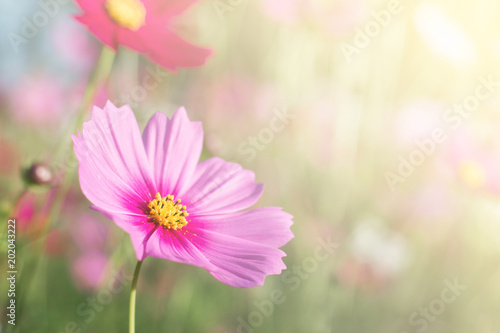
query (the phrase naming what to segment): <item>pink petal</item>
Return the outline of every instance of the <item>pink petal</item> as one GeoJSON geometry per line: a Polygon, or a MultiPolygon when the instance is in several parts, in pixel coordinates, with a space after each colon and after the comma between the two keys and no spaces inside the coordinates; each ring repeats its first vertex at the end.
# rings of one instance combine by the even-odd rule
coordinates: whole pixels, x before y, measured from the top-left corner
{"type": "Polygon", "coordinates": [[[148,222],[148,217],[144,214],[127,214],[110,212],[92,205],[92,209],[99,211],[107,218],[113,221],[118,226],[130,235],[132,243],[136,252],[137,259],[142,261],[147,257],[146,248],[148,241],[152,234],[158,227],[156,224],[148,222]]]}
{"type": "Polygon", "coordinates": [[[111,220],[116,224],[122,229],[128,233],[133,233],[136,229],[135,227],[143,225],[147,222],[148,218],[146,214],[144,213],[118,212],[113,212],[105,210],[107,209],[102,208],[92,205],[90,208],[97,211],[101,212],[105,217],[111,220]]]}
{"type": "Polygon", "coordinates": [[[75,19],[84,25],[104,44],[110,47],[114,50],[116,50],[118,46],[117,36],[117,32],[119,28],[109,17],[107,14],[103,15],[97,15],[86,13],[79,16],[75,16],[75,19]]]}
{"type": "Polygon", "coordinates": [[[170,121],[165,115],[159,113],[155,114],[150,120],[145,129],[143,135],[144,144],[149,162],[153,169],[156,182],[159,191],[162,196],[169,194],[176,196],[188,182],[194,172],[201,153],[203,141],[203,131],[201,123],[190,121],[184,108],[180,108],[174,115],[170,121]]]}
{"type": "Polygon", "coordinates": [[[212,51],[208,49],[202,48],[190,43],[179,37],[175,33],[160,25],[149,24],[134,32],[128,29],[118,29],[118,42],[126,46],[143,54],[159,65],[172,71],[176,71],[178,67],[194,67],[203,65],[206,62],[212,51]]]}
{"type": "Polygon", "coordinates": [[[142,142],[141,134],[132,110],[127,106],[118,109],[112,103],[108,102],[103,110],[95,107],[92,114],[92,119],[84,124],[82,134],[78,136],[73,136],[74,149],[79,161],[79,177],[82,191],[89,200],[96,206],[109,212],[120,213],[142,214],[146,205],[156,192],[156,188],[152,175],[152,171],[147,161],[147,157],[142,142]]]}
{"type": "Polygon", "coordinates": [[[192,5],[200,0],[165,0],[161,1],[155,0],[142,0],[146,8],[148,13],[167,19],[181,14],[192,5]]]}
{"type": "Polygon", "coordinates": [[[248,170],[243,170],[241,166],[235,163],[227,162],[219,158],[211,158],[198,164],[191,181],[191,185],[187,191],[179,194],[187,208],[190,214],[196,213],[196,215],[209,214],[219,214],[238,211],[249,207],[257,201],[263,192],[263,184],[259,184],[254,181],[255,176],[253,172],[248,170]]]}
{"type": "Polygon", "coordinates": [[[290,227],[293,223],[291,215],[285,212],[279,207],[265,207],[247,211],[227,214],[213,215],[209,215],[201,217],[192,217],[190,221],[190,226],[224,234],[262,244],[274,247],[280,247],[284,245],[294,237],[293,233],[291,232],[290,227]]]}
{"type": "Polygon", "coordinates": [[[196,236],[190,233],[186,230],[180,230],[164,229],[163,227],[159,227],[152,232],[145,242],[142,242],[141,245],[145,245],[145,250],[146,256],[148,255],[173,261],[199,266],[206,268],[214,268],[206,258],[204,254],[189,240],[196,236]]]}
{"type": "Polygon", "coordinates": [[[189,264],[204,268],[220,281],[233,287],[247,288],[263,284],[266,275],[278,274],[286,267],[281,259],[286,254],[277,248],[237,237],[208,230],[198,229],[194,227],[185,227],[180,230],[170,230],[159,227],[147,236],[147,240],[141,242],[141,238],[133,239],[134,244],[139,243],[140,247],[145,245],[145,251],[144,258],[148,255],[177,262],[189,264]]]}
{"type": "Polygon", "coordinates": [[[189,228],[192,233],[197,235],[190,240],[210,262],[211,267],[205,267],[215,278],[224,283],[235,287],[246,288],[263,285],[266,275],[279,274],[286,267],[281,258],[287,255],[284,252],[276,248],[233,236],[206,230],[189,228]]]}
{"type": "Polygon", "coordinates": [[[106,0],[76,0],[76,2],[81,9],[85,12],[91,13],[100,14],[106,13],[105,4],[106,0]]]}
{"type": "Polygon", "coordinates": [[[118,46],[117,41],[117,31],[119,27],[110,17],[105,8],[104,4],[106,0],[76,0],[83,12],[82,14],[75,16],[75,19],[86,26],[102,43],[116,50],[118,46]]]}
{"type": "Polygon", "coordinates": [[[147,247],[149,243],[149,240],[158,228],[157,224],[151,223],[143,223],[142,225],[136,224],[134,230],[129,232],[134,249],[135,250],[137,259],[140,261],[144,260],[149,254],[147,251],[147,247]]]}

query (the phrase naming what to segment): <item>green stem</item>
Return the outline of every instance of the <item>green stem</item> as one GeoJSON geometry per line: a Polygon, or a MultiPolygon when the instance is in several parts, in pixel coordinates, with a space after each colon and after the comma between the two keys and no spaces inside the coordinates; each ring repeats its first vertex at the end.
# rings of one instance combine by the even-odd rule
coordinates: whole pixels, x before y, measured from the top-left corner
{"type": "Polygon", "coordinates": [[[138,261],[135,270],[132,283],[130,295],[129,316],[129,333],[135,333],[135,314],[136,292],[136,286],[142,263],[142,261],[138,261]]]}

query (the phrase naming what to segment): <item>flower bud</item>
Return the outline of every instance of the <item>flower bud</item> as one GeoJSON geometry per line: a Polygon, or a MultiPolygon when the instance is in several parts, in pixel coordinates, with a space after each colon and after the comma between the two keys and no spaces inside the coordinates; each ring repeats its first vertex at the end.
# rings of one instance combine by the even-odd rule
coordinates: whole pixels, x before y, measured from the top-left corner
{"type": "Polygon", "coordinates": [[[31,167],[24,171],[24,176],[25,180],[30,184],[43,185],[49,185],[53,183],[54,178],[52,172],[47,165],[40,163],[34,163],[31,167]]]}

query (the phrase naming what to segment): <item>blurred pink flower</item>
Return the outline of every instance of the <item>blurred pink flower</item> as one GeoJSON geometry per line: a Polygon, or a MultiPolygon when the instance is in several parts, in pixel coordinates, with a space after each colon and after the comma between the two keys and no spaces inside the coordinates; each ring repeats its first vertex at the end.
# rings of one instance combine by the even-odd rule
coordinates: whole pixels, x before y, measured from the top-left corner
{"type": "Polygon", "coordinates": [[[335,37],[343,37],[353,32],[355,28],[364,23],[364,21],[368,19],[368,9],[365,2],[358,0],[339,0],[333,4],[329,2],[329,6],[315,6],[311,11],[313,17],[318,17],[319,24],[323,26],[325,30],[335,37]]]}
{"type": "Polygon", "coordinates": [[[103,252],[94,250],[94,251],[87,252],[80,255],[71,262],[71,269],[72,275],[77,285],[86,290],[95,290],[100,285],[101,285],[105,277],[106,269],[110,258],[103,252]]]}
{"type": "Polygon", "coordinates": [[[95,218],[91,216],[87,215],[83,215],[78,218],[78,224],[71,228],[72,232],[72,236],[75,243],[81,252],[87,252],[91,249],[104,249],[107,241],[108,235],[108,230],[107,226],[95,218]]]}
{"type": "Polygon", "coordinates": [[[262,0],[263,11],[272,18],[282,23],[289,25],[297,25],[303,23],[309,23],[317,26],[336,37],[342,37],[352,32],[356,26],[360,25],[367,16],[367,7],[365,3],[358,0],[322,1],[300,0],[262,0]]]}
{"type": "Polygon", "coordinates": [[[104,44],[116,50],[119,45],[123,45],[143,54],[156,63],[172,71],[176,71],[178,67],[193,67],[203,65],[211,53],[211,50],[196,46],[185,41],[172,31],[172,24],[175,17],[180,15],[197,0],[175,0],[171,1],[151,0],[75,0],[85,13],[75,18],[86,26],[104,44]]]}
{"type": "Polygon", "coordinates": [[[396,144],[404,148],[411,148],[415,147],[416,142],[423,139],[430,138],[434,129],[442,126],[441,121],[441,116],[446,109],[444,105],[436,101],[430,100],[420,100],[408,104],[399,110],[395,118],[394,117],[393,133],[396,144]]]}
{"type": "Polygon", "coordinates": [[[278,207],[267,207],[246,211],[240,211],[253,205],[262,194],[263,185],[254,182],[254,173],[243,169],[237,164],[214,158],[198,163],[203,145],[203,130],[200,122],[191,122],[183,108],[177,111],[171,119],[160,113],[155,114],[150,120],[142,136],[132,110],[127,106],[118,108],[109,102],[103,109],[94,108],[91,120],[84,124],[82,133],[73,137],[75,152],[79,161],[79,176],[82,192],[94,204],[93,208],[100,211],[130,235],[139,261],[151,256],[203,267],[219,281],[235,287],[251,287],[262,284],[267,275],[280,273],[285,266],[281,259],[286,254],[278,249],[294,237],[290,230],[293,218],[278,207]]]}
{"type": "Polygon", "coordinates": [[[44,73],[25,77],[21,82],[13,87],[9,95],[9,109],[14,117],[17,121],[33,125],[40,125],[59,124],[58,120],[68,111],[65,108],[65,91],[62,84],[49,74],[44,73]]]}
{"type": "Polygon", "coordinates": [[[54,197],[55,191],[53,189],[45,195],[38,195],[28,192],[23,195],[16,204],[14,215],[17,219],[18,230],[20,235],[33,239],[38,238],[46,225],[48,221],[48,216],[54,197]]]}
{"type": "Polygon", "coordinates": [[[264,12],[273,18],[281,22],[288,24],[297,24],[301,15],[301,11],[299,7],[299,1],[281,0],[262,0],[264,12]]]}
{"type": "Polygon", "coordinates": [[[105,252],[106,245],[109,241],[108,227],[96,218],[89,215],[83,215],[78,218],[77,222],[71,229],[71,234],[73,241],[77,248],[76,254],[71,255],[71,270],[75,283],[82,289],[92,291],[99,287],[105,277],[105,272],[109,261],[109,257],[105,252]]]}
{"type": "Polygon", "coordinates": [[[498,171],[500,168],[500,154],[497,146],[480,140],[468,130],[461,130],[456,132],[450,138],[444,153],[450,169],[458,180],[463,184],[472,189],[489,192],[497,195],[500,194],[500,175],[498,171]]]}

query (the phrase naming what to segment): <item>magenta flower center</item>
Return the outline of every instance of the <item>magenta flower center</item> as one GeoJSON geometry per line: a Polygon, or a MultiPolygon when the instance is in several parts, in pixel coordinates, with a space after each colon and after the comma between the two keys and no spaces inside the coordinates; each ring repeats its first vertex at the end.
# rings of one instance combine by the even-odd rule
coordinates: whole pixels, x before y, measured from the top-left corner
{"type": "Polygon", "coordinates": [[[105,3],[105,7],[110,17],[117,23],[122,26],[134,31],[138,30],[145,22],[146,10],[143,4],[140,0],[107,0],[105,3]]]}
{"type": "Polygon", "coordinates": [[[186,206],[180,205],[181,199],[175,200],[173,195],[168,195],[162,198],[158,192],[154,199],[149,202],[148,207],[150,210],[148,216],[151,222],[163,226],[164,228],[173,229],[175,230],[180,229],[189,222],[185,218],[189,215],[186,210],[186,206]]]}

